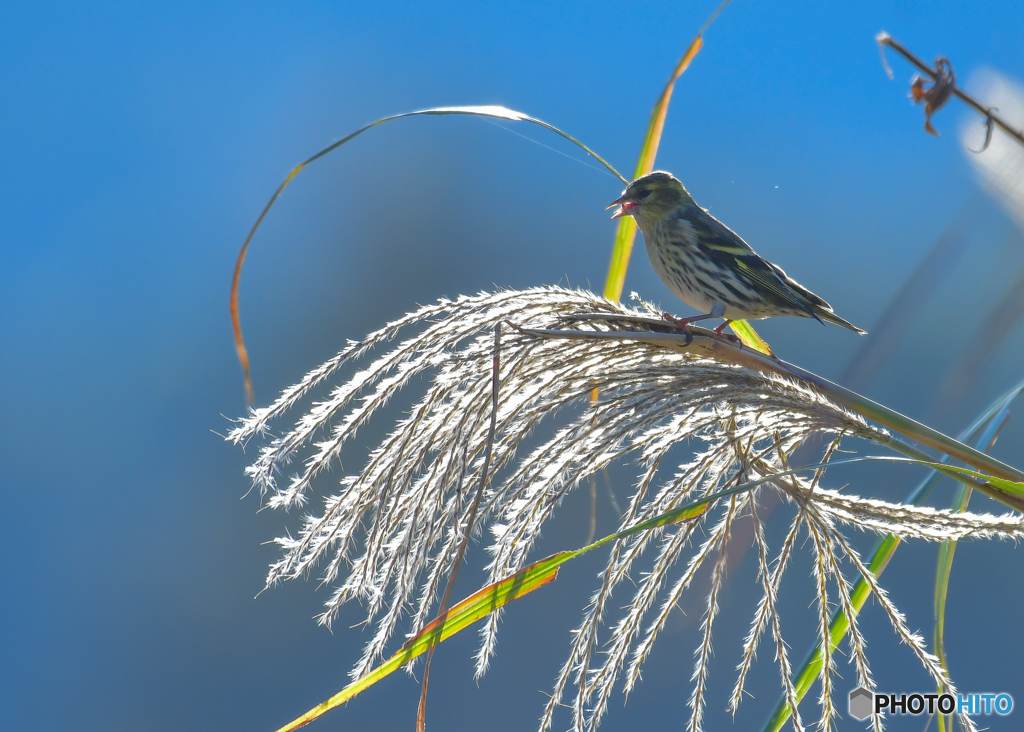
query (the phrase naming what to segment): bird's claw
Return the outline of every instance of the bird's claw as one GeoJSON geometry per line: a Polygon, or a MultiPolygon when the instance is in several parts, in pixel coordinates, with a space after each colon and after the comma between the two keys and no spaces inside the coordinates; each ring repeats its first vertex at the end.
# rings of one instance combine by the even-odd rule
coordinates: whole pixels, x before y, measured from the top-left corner
{"type": "Polygon", "coordinates": [[[682,319],[676,318],[665,311],[662,315],[663,320],[670,323],[683,331],[686,337],[684,347],[689,346],[692,342],[693,336],[688,327],[686,319],[682,319]]]}
{"type": "Polygon", "coordinates": [[[725,339],[734,344],[742,345],[742,341],[735,335],[730,333],[725,333],[724,329],[730,325],[734,321],[727,319],[720,325],[712,330],[717,335],[725,339]]]}

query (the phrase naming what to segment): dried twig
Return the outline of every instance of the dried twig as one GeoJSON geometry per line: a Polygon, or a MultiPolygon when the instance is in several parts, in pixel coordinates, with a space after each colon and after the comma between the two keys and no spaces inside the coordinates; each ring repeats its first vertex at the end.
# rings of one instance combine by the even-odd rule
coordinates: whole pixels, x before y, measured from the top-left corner
{"type": "Polygon", "coordinates": [[[938,134],[930,124],[931,115],[944,105],[950,94],[955,96],[986,117],[987,134],[985,144],[979,152],[986,150],[991,139],[993,125],[997,126],[1024,146],[1024,132],[1017,130],[993,112],[995,108],[985,106],[956,86],[955,75],[948,59],[943,58],[937,59],[935,68],[930,68],[920,59],[895,40],[887,32],[883,31],[876,36],[882,55],[883,64],[889,77],[893,79],[893,74],[885,59],[883,47],[887,46],[898,52],[931,80],[936,83],[929,89],[924,91],[923,81],[919,78],[914,81],[912,88],[912,94],[915,101],[926,101],[926,129],[932,134],[938,134]]]}
{"type": "Polygon", "coordinates": [[[931,116],[945,105],[956,86],[956,77],[950,61],[943,56],[936,60],[932,86],[925,90],[925,80],[919,76],[914,77],[911,86],[911,96],[915,103],[924,102],[926,115],[925,129],[929,134],[940,136],[931,123],[931,116]]]}
{"type": "MultiPolygon", "coordinates": [[[[479,484],[468,516],[466,528],[444,591],[438,614],[438,619],[446,616],[452,591],[473,530],[480,503],[488,477],[497,418],[499,387],[501,321],[494,325],[494,352],[492,364],[492,395],[491,414],[479,484]]],[[[428,652],[424,670],[424,675],[417,715],[417,732],[425,732],[425,710],[430,667],[436,644],[428,652]]]]}

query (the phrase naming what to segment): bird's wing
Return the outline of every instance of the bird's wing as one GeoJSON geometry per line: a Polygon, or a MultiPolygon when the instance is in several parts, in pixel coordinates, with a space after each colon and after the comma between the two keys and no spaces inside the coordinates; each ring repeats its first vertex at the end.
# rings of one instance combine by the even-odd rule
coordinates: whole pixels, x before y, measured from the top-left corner
{"type": "Polygon", "coordinates": [[[825,300],[786,275],[784,271],[776,265],[769,263],[785,281],[787,285],[802,297],[809,301],[815,318],[820,322],[824,320],[836,324],[863,335],[867,332],[835,314],[832,308],[825,300]]]}
{"type": "Polygon", "coordinates": [[[831,311],[831,307],[826,301],[797,282],[790,277],[778,266],[769,262],[769,264],[791,289],[804,298],[812,305],[831,311]]]}
{"type": "Polygon", "coordinates": [[[697,211],[687,211],[684,217],[693,228],[696,235],[696,243],[702,254],[722,268],[747,278],[763,292],[784,305],[804,312],[818,320],[812,307],[815,303],[800,292],[805,288],[795,288],[790,285],[790,280],[781,269],[760,257],[740,236],[702,209],[694,207],[697,211]]]}
{"type": "Polygon", "coordinates": [[[705,255],[709,256],[718,255],[730,255],[741,256],[752,255],[757,256],[751,247],[738,235],[703,209],[696,205],[692,205],[679,210],[678,217],[690,224],[697,236],[697,242],[705,255]]]}

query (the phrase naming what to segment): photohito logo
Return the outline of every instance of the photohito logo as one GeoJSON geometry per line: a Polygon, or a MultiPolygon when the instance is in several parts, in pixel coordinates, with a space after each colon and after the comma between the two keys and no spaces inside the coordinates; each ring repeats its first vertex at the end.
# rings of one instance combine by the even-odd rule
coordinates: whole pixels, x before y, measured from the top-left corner
{"type": "Polygon", "coordinates": [[[849,693],[848,709],[850,716],[859,721],[864,721],[872,715],[881,713],[918,715],[939,713],[944,714],[989,715],[994,714],[1005,716],[1011,713],[1014,705],[1012,696],[1007,693],[978,693],[957,695],[930,693],[895,694],[875,693],[863,687],[857,687],[849,693]]]}

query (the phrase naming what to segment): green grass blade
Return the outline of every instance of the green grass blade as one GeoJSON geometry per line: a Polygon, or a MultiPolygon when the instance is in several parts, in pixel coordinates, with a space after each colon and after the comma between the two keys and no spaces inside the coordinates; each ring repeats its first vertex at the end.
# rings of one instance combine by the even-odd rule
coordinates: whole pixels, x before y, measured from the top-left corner
{"type": "MultiPolygon", "coordinates": [[[[949,670],[944,648],[944,625],[946,600],[953,559],[956,547],[956,542],[944,542],[940,545],[936,570],[935,593],[935,625],[933,641],[934,652],[948,675],[949,670]]],[[[944,715],[939,714],[938,719],[938,725],[940,732],[946,727],[944,715]]],[[[969,490],[965,489],[961,493],[969,494],[969,490]]]]}
{"type": "Polygon", "coordinates": [[[948,475],[956,474],[976,478],[984,481],[996,488],[1002,491],[1019,495],[1024,496],[1024,483],[1012,481],[988,475],[975,470],[954,466],[945,465],[941,463],[929,463],[921,460],[920,462],[948,475]]]}
{"type": "Polygon", "coordinates": [[[278,732],[289,732],[303,726],[349,700],[441,642],[454,635],[509,602],[525,595],[554,580],[559,566],[577,553],[563,552],[530,565],[500,582],[482,589],[452,607],[445,615],[434,620],[382,665],[346,687],[335,695],[278,730],[278,732]]]}
{"type": "MultiPolygon", "coordinates": [[[[823,664],[820,647],[815,647],[808,655],[794,681],[794,687],[797,699],[802,700],[820,674],[823,664]]],[[[882,572],[893,555],[900,541],[897,537],[890,535],[880,541],[868,565],[872,573],[876,576],[882,572]]],[[[849,629],[850,621],[847,615],[841,610],[834,614],[829,629],[829,640],[831,648],[835,650],[849,629]]],[[[765,732],[779,732],[791,715],[791,710],[787,701],[781,698],[764,728],[765,732]]],[[[863,578],[859,578],[851,594],[851,604],[858,612],[862,607],[871,593],[870,587],[863,578]]]]}
{"type": "MultiPolygon", "coordinates": [[[[276,732],[290,732],[303,726],[353,698],[425,652],[512,601],[528,594],[554,580],[561,564],[612,541],[655,528],[697,517],[704,513],[709,505],[716,500],[750,490],[780,476],[770,476],[715,493],[601,539],[580,549],[557,553],[531,564],[503,580],[485,587],[451,607],[448,612],[432,621],[382,665],[347,686],[341,691],[281,728],[276,732]]],[[[819,466],[809,466],[795,470],[809,470],[819,466]]]]}
{"type": "MultiPolygon", "coordinates": [[[[714,501],[749,491],[758,486],[788,476],[821,468],[876,460],[914,463],[935,467],[939,464],[905,458],[881,456],[865,456],[798,467],[719,491],[612,534],[577,550],[560,552],[529,565],[503,580],[485,587],[458,603],[426,626],[382,665],[283,727],[277,732],[291,732],[346,702],[430,649],[498,609],[554,580],[561,565],[604,544],[650,530],[701,516],[714,501]]],[[[869,591],[866,586],[862,590],[854,589],[853,600],[857,609],[862,605],[869,591]]],[[[878,574],[891,552],[883,560],[873,559],[870,567],[878,574]]],[[[846,629],[837,627],[833,632],[838,643],[846,629]]],[[[969,470],[985,480],[990,477],[969,470]]],[[[1024,493],[1024,483],[1016,486],[1024,493]]]]}
{"type": "MultiPolygon", "coordinates": [[[[712,22],[732,0],[725,0],[709,18],[688,47],[681,58],[653,108],[633,177],[634,179],[653,171],[675,82],[686,70],[703,45],[703,35],[712,22]]],[[[605,297],[616,301],[620,299],[637,230],[635,220],[625,215],[619,221],[604,290],[605,297]]],[[[771,350],[748,322],[743,320],[732,323],[730,327],[745,345],[771,356],[771,350]]]]}
{"type": "Polygon", "coordinates": [[[254,403],[254,396],[251,382],[249,360],[242,333],[238,303],[238,295],[241,272],[251,240],[271,208],[284,190],[305,167],[374,127],[395,120],[422,115],[433,116],[461,115],[478,116],[531,123],[552,131],[581,148],[603,165],[624,183],[629,183],[619,172],[600,156],[580,141],[547,122],[501,106],[464,106],[440,107],[403,113],[385,117],[363,127],[321,150],[291,170],[273,194],[254,224],[244,242],[237,258],[233,276],[230,298],[230,309],[237,353],[244,374],[247,403],[254,403]]]}
{"type": "MultiPolygon", "coordinates": [[[[1024,382],[1021,382],[994,402],[959,436],[962,441],[972,440],[986,427],[1000,422],[1014,400],[1024,392],[1024,382]]],[[[818,676],[822,667],[822,659],[820,649],[816,644],[810,651],[794,680],[797,698],[801,700],[818,676]]],[[[895,552],[900,540],[896,536],[890,535],[878,541],[868,565],[874,576],[880,575],[895,552]]],[[[913,505],[921,505],[944,474],[939,469],[935,469],[908,497],[906,503],[913,505]]],[[[763,732],[778,732],[788,720],[791,714],[789,705],[784,696],[779,699],[768,721],[763,728],[763,732]]],[[[830,628],[830,643],[835,650],[848,631],[850,620],[840,608],[834,613],[830,628]]],[[[864,578],[860,577],[856,582],[851,597],[851,604],[858,613],[872,592],[864,578]]],[[[978,443],[985,444],[991,440],[984,437],[978,443]]],[[[947,456],[943,460],[942,467],[948,461],[947,456]]]]}
{"type": "MultiPolygon", "coordinates": [[[[1024,481],[1024,472],[887,407],[850,390],[792,364],[776,360],[772,362],[783,367],[781,371],[808,381],[824,391],[833,400],[867,418],[967,464],[990,475],[1015,483],[1024,481]]],[[[893,441],[890,446],[917,459],[929,460],[925,454],[893,441]]]]}
{"type": "MultiPolygon", "coordinates": [[[[949,583],[957,542],[952,540],[941,543],[939,550],[936,571],[934,606],[935,624],[933,640],[933,648],[943,668],[949,673],[949,668],[944,646],[944,622],[949,583]]],[[[1006,403],[990,422],[978,442],[978,446],[985,446],[986,452],[994,446],[999,434],[1009,417],[1009,403],[1006,403]]],[[[952,510],[959,512],[966,511],[972,492],[970,487],[961,484],[953,501],[952,510]]],[[[941,714],[937,720],[940,732],[947,726],[941,714]]],[[[952,731],[952,718],[947,721],[952,731]]]]}
{"type": "MultiPolygon", "coordinates": [[[[703,45],[703,28],[687,48],[654,106],[634,173],[634,179],[652,171],[663,131],[669,104],[674,88],[674,84],[690,64],[703,45]]],[[[616,301],[620,298],[637,229],[635,221],[631,217],[625,216],[620,219],[616,232],[615,242],[604,291],[604,296],[616,301]]],[[[716,16],[730,0],[726,1],[715,13],[716,16]]],[[[714,19],[713,15],[704,28],[714,19]]]]}
{"type": "Polygon", "coordinates": [[[766,355],[770,356],[774,355],[769,346],[759,335],[750,323],[746,320],[735,320],[730,323],[729,327],[741,341],[745,345],[766,355]]]}

